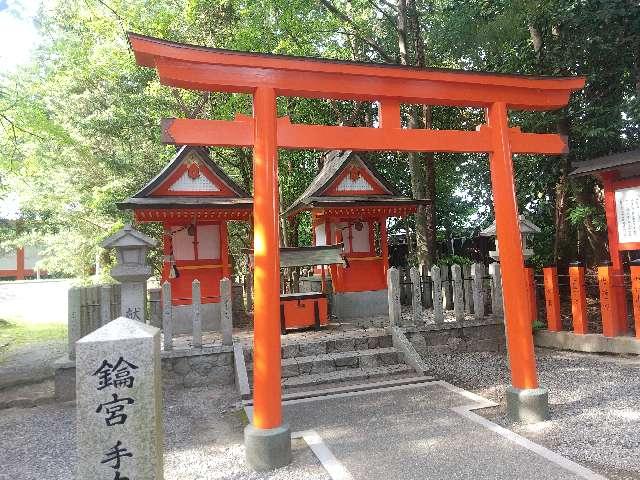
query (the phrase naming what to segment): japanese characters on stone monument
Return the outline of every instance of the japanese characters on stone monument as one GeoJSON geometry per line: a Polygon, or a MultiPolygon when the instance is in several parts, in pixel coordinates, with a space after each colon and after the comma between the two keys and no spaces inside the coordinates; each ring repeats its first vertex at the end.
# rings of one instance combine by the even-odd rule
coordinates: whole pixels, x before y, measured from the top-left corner
{"type": "Polygon", "coordinates": [[[76,346],[76,363],[78,466],[78,480],[116,479],[159,480],[163,479],[163,449],[162,404],[160,353],[160,330],[125,317],[120,317],[79,340],[76,346]]]}
{"type": "Polygon", "coordinates": [[[123,229],[103,241],[102,246],[106,248],[115,248],[117,256],[117,264],[111,269],[111,276],[121,283],[121,314],[125,317],[140,321],[144,323],[146,318],[146,283],[152,272],[151,268],[146,262],[147,251],[157,244],[155,240],[134,229],[130,225],[126,225],[123,229]]]}

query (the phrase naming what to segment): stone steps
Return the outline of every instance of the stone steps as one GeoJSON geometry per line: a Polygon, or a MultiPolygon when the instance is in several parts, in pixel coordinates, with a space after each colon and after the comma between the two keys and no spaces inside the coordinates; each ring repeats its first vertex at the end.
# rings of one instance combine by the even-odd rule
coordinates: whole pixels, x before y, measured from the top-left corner
{"type": "MultiPolygon", "coordinates": [[[[363,368],[367,368],[397,364],[402,361],[401,356],[394,347],[388,347],[384,348],[375,348],[358,351],[335,352],[323,354],[287,358],[283,358],[281,362],[281,374],[284,379],[301,375],[320,374],[350,369],[363,368]]],[[[253,363],[247,366],[247,372],[252,372],[253,368],[253,363]]]]}
{"type": "Polygon", "coordinates": [[[316,374],[301,375],[287,378],[283,378],[282,385],[287,392],[305,388],[329,384],[341,384],[347,382],[351,382],[392,377],[397,378],[401,376],[414,376],[415,372],[411,367],[405,364],[396,364],[392,365],[364,368],[353,368],[324,373],[316,374]]]}
{"type": "MultiPolygon", "coordinates": [[[[325,338],[314,339],[305,341],[284,339],[281,349],[281,357],[284,359],[298,357],[314,356],[338,352],[361,351],[372,349],[393,347],[392,336],[384,332],[369,332],[355,331],[357,332],[345,334],[338,336],[329,336],[325,338]]],[[[252,351],[250,346],[245,346],[243,351],[245,356],[245,362],[248,364],[252,362],[252,351]]]]}

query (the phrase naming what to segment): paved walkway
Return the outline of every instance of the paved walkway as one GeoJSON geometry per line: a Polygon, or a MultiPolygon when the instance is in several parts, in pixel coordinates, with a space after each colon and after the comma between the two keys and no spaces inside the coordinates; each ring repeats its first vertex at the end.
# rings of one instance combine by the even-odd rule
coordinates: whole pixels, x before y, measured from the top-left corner
{"type": "Polygon", "coordinates": [[[496,425],[471,411],[495,404],[444,382],[433,382],[352,393],[340,393],[332,396],[305,398],[285,402],[285,418],[295,432],[304,437],[335,480],[444,479],[530,479],[543,480],[602,479],[604,478],[526,439],[496,425]]]}

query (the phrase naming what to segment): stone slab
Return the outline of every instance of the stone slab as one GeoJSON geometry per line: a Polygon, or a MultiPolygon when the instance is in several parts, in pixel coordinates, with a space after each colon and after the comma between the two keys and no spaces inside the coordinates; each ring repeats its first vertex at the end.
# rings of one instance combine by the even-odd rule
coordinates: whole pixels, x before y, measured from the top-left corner
{"type": "Polygon", "coordinates": [[[572,332],[550,332],[546,330],[540,330],[535,333],[534,340],[536,346],[564,350],[569,350],[582,352],[595,353],[627,354],[640,355],[640,340],[633,337],[606,337],[600,334],[576,334],[572,332]]]}
{"type": "MultiPolygon", "coordinates": [[[[174,306],[172,314],[173,330],[173,335],[186,334],[192,334],[193,330],[192,317],[193,319],[192,308],[189,304],[185,306],[174,306]]],[[[220,331],[221,323],[221,311],[219,303],[203,303],[201,306],[201,327],[203,332],[210,331],[220,331]]]]}
{"type": "MultiPolygon", "coordinates": [[[[386,480],[393,478],[408,480],[439,479],[496,479],[575,480],[579,478],[602,478],[596,475],[587,476],[576,473],[581,467],[557,455],[549,451],[547,456],[537,453],[546,450],[508,431],[502,435],[497,432],[500,428],[481,418],[473,422],[474,413],[464,414],[466,405],[477,403],[467,391],[461,394],[446,388],[439,382],[419,384],[356,392],[348,392],[331,396],[298,399],[284,402],[284,416],[294,432],[314,429],[332,453],[350,474],[353,480],[386,480]],[[538,448],[528,448],[523,445],[533,445],[538,448]]],[[[478,402],[478,407],[488,405],[478,402]]]]}
{"type": "Polygon", "coordinates": [[[387,289],[382,290],[357,292],[352,292],[334,293],[333,298],[332,313],[339,319],[366,317],[388,315],[388,306],[387,289]]]}
{"type": "Polygon", "coordinates": [[[123,477],[141,480],[163,480],[163,440],[160,350],[160,330],[131,319],[120,317],[79,340],[76,345],[76,389],[78,456],[78,480],[91,480],[119,475],[123,477]]]}

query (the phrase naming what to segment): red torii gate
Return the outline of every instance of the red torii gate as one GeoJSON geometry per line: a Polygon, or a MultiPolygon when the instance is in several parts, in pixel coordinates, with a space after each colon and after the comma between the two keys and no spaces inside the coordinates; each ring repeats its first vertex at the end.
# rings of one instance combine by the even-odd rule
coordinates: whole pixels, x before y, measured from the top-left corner
{"type": "Polygon", "coordinates": [[[510,410],[517,415],[528,409],[517,404],[531,402],[531,394],[546,412],[546,390],[538,390],[532,331],[527,309],[526,282],[515,192],[512,159],[512,153],[561,154],[567,151],[566,139],[556,134],[528,134],[508,126],[508,110],[549,110],[566,106],[571,92],[584,87],[584,78],[550,78],[372,64],[241,52],[187,45],[130,33],[129,40],[138,64],[157,69],[161,83],[169,86],[204,91],[249,93],[253,96],[253,117],[238,115],[234,121],[179,119],[163,120],[164,142],[202,146],[239,146],[254,147],[254,246],[255,250],[254,351],[254,406],[253,423],[244,434],[248,460],[255,468],[268,468],[288,463],[290,443],[286,427],[282,425],[280,376],[278,172],[277,148],[420,151],[435,152],[480,152],[489,154],[498,241],[501,249],[507,342],[513,388],[508,400],[510,410]],[[287,117],[277,117],[276,96],[289,96],[379,102],[379,128],[292,124],[287,117]],[[402,129],[400,107],[402,103],[486,107],[486,124],[473,131],[402,129]]]}

